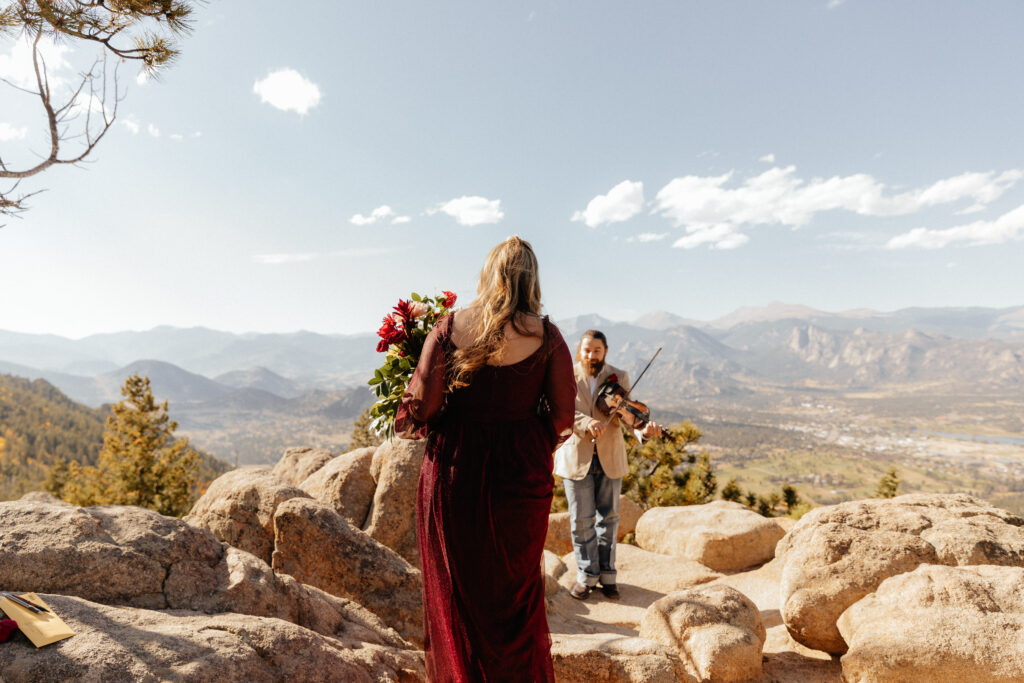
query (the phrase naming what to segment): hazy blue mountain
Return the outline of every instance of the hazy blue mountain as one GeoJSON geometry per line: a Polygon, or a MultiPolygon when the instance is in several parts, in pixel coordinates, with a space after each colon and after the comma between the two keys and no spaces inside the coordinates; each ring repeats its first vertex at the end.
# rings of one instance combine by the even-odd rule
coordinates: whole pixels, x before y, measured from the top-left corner
{"type": "Polygon", "coordinates": [[[128,376],[135,374],[149,377],[154,397],[161,401],[166,399],[173,403],[199,402],[212,400],[223,397],[234,392],[233,388],[221,384],[201,375],[187,371],[173,364],[157,360],[139,360],[115,371],[98,376],[96,380],[101,390],[105,391],[109,401],[120,401],[120,388],[128,376]]]}
{"type": "Polygon", "coordinates": [[[702,327],[707,325],[707,323],[685,318],[666,311],[659,311],[646,314],[634,320],[631,324],[637,327],[654,330],[664,330],[685,325],[697,327],[702,327]]]}
{"type": "Polygon", "coordinates": [[[190,414],[195,414],[210,411],[240,411],[279,412],[285,410],[289,404],[288,400],[268,391],[252,387],[245,387],[220,396],[186,406],[190,414]]]}
{"type": "Polygon", "coordinates": [[[186,368],[191,366],[195,358],[216,353],[231,344],[242,335],[200,327],[178,328],[167,326],[159,326],[147,331],[130,331],[90,335],[79,341],[81,348],[89,350],[94,356],[106,359],[121,367],[141,358],[155,358],[186,368]]]}
{"type": "Polygon", "coordinates": [[[239,389],[244,388],[253,388],[263,390],[285,398],[292,398],[302,395],[306,390],[298,383],[282,376],[264,367],[256,367],[243,370],[236,370],[216,376],[214,380],[221,384],[239,389]]]}

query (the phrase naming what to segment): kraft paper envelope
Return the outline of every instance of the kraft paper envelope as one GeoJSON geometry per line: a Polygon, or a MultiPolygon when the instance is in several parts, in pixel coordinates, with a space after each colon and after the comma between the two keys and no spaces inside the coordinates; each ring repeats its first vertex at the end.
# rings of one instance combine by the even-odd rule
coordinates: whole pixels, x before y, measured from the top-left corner
{"type": "MultiPolygon", "coordinates": [[[[74,632],[58,617],[52,613],[36,613],[4,597],[0,597],[0,607],[9,617],[17,622],[19,628],[37,648],[72,636],[74,632]]],[[[34,593],[24,593],[18,595],[35,604],[51,608],[34,593]]]]}

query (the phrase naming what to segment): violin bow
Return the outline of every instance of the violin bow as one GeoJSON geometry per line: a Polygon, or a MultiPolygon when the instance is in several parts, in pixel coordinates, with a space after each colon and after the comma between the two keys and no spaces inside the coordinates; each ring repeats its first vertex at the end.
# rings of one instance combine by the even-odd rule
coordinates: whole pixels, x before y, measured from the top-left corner
{"type": "MultiPolygon", "coordinates": [[[[636,380],[626,392],[625,396],[622,398],[622,402],[626,401],[630,396],[633,389],[639,383],[662,349],[662,347],[658,347],[658,348],[639,375],[636,380]]],[[[605,429],[610,425],[611,421],[618,417],[618,413],[616,409],[604,424],[605,429]]],[[[592,439],[593,443],[597,439],[592,439]]]]}

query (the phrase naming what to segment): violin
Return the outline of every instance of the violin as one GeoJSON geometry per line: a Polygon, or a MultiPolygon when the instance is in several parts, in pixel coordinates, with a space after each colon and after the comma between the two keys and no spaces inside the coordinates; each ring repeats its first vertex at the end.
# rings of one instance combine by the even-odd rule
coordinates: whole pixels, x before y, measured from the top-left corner
{"type": "Polygon", "coordinates": [[[646,404],[628,397],[628,393],[618,382],[606,381],[601,387],[595,401],[595,407],[602,412],[609,416],[609,423],[613,417],[618,417],[621,423],[634,430],[643,430],[650,422],[650,410],[646,404]]]}
{"type": "MultiPolygon", "coordinates": [[[[631,390],[627,390],[616,381],[606,381],[601,386],[595,401],[595,408],[610,416],[603,426],[607,427],[616,416],[628,427],[635,430],[644,430],[651,422],[649,409],[645,403],[629,398],[631,390]]],[[[659,347],[633,384],[634,389],[660,352],[662,347],[659,347]]],[[[662,427],[655,425],[657,434],[663,433],[662,427]]]]}

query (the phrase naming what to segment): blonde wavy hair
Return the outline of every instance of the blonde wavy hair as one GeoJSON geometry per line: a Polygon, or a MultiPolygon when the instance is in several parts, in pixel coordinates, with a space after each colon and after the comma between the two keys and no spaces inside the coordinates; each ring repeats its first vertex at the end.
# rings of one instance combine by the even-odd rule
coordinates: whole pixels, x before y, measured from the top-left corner
{"type": "Polygon", "coordinates": [[[489,362],[499,358],[505,342],[505,325],[511,323],[516,332],[524,336],[542,336],[530,332],[524,325],[524,314],[541,314],[541,296],[538,261],[530,244],[516,235],[495,246],[489,253],[480,272],[476,298],[469,306],[479,308],[479,313],[469,333],[474,342],[455,351],[449,390],[468,385],[474,373],[489,362]]]}

